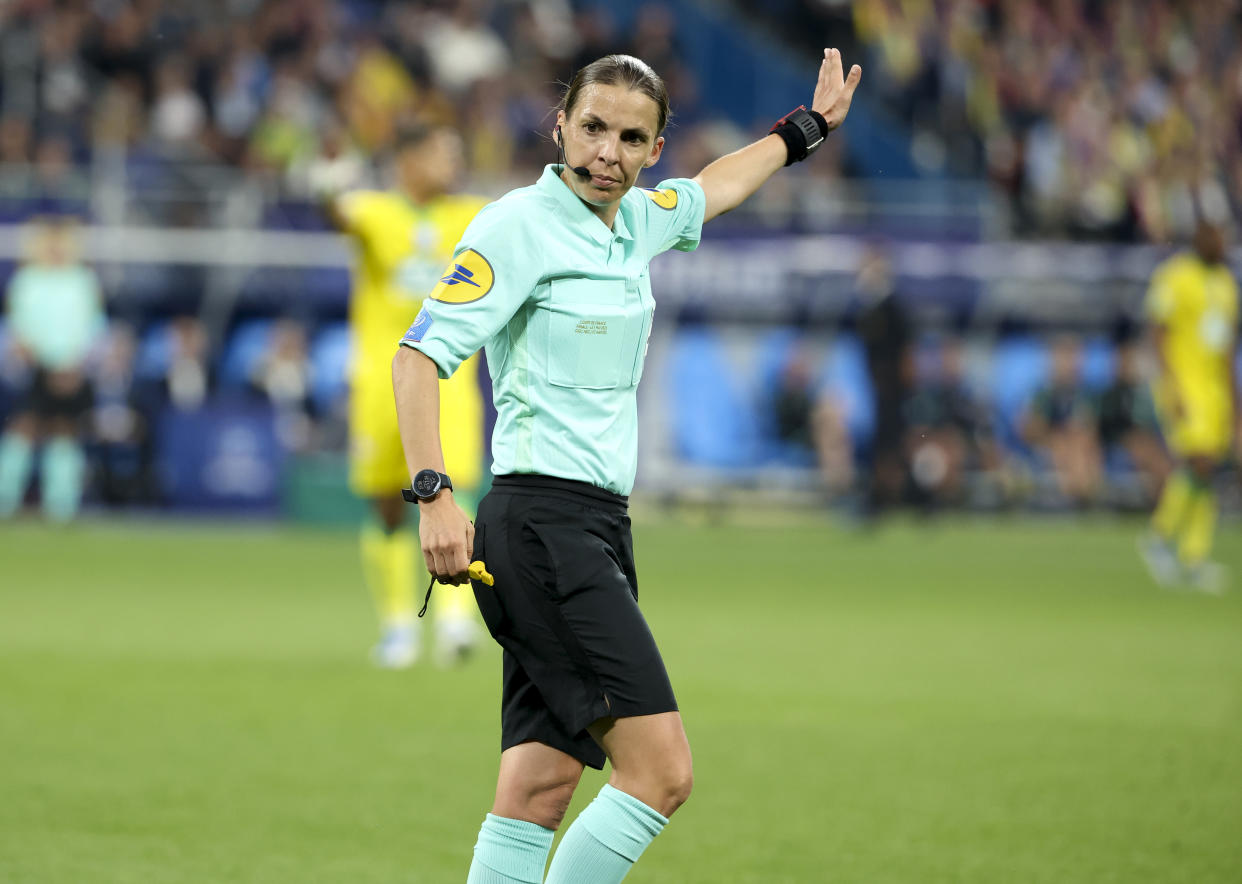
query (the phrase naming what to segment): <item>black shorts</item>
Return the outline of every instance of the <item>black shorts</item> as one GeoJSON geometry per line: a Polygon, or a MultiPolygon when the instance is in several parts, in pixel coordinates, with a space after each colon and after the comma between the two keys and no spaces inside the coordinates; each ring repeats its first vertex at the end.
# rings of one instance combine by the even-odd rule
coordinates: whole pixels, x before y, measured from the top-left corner
{"type": "Polygon", "coordinates": [[[20,399],[14,411],[18,414],[29,413],[43,419],[60,419],[77,421],[90,411],[94,403],[92,388],[88,379],[84,375],[80,383],[74,390],[66,392],[52,389],[47,369],[39,368],[34,371],[30,387],[20,399]]]}
{"type": "Polygon", "coordinates": [[[661,655],[637,603],[637,581],[626,498],[580,482],[536,475],[498,476],[477,510],[474,558],[483,560],[496,581],[493,588],[474,582],[475,595],[489,631],[503,649],[502,750],[532,740],[552,746],[600,770],[606,756],[585,728],[603,717],[625,717],[677,711],[677,705],[661,655]]]}

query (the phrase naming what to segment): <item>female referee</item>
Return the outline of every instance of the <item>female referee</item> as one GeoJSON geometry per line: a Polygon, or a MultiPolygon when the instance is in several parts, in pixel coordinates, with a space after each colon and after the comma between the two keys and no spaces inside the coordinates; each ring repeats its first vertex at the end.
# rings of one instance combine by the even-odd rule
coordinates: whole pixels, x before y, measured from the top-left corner
{"type": "Polygon", "coordinates": [[[513,191],[477,214],[393,360],[393,380],[402,441],[421,518],[421,543],[430,573],[444,583],[463,584],[472,558],[482,560],[495,579],[493,588],[475,582],[475,598],[503,654],[502,750],[495,801],[479,833],[467,884],[540,883],[550,848],[585,765],[612,764],[610,781],[567,831],[548,871],[547,884],[618,883],[690,793],[692,778],[691,752],[661,655],[639,608],[627,500],[636,473],[636,395],[654,308],[648,272],[650,259],[671,248],[695,249],[704,222],[737,206],[783,166],[804,159],[845,119],[862,70],[855,65],[844,78],[839,51],[825,50],[810,111],[801,108],[779,119],[767,136],[706,166],[694,179],[668,179],[653,190],[633,189],[640,171],[657,163],[670,110],[664,82],[642,61],[625,55],[606,56],[576,72],[562,99],[554,132],[563,163],[548,167],[535,185],[513,191]],[[438,382],[485,345],[498,417],[493,439],[494,486],[479,506],[475,527],[454,500],[438,437],[438,382]]]}

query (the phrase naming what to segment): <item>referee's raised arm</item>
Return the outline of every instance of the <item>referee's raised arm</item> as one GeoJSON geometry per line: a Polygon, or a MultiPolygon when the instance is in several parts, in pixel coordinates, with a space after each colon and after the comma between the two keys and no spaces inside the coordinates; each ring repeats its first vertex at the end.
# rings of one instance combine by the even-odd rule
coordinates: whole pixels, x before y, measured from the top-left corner
{"type": "Polygon", "coordinates": [[[783,167],[804,159],[820,145],[826,136],[844,122],[862,73],[860,65],[852,65],[847,78],[843,76],[843,66],[839,50],[825,48],[810,111],[800,107],[778,120],[767,136],[708,165],[694,179],[703,189],[706,199],[705,222],[736,207],[757,190],[770,176],[783,167]]]}

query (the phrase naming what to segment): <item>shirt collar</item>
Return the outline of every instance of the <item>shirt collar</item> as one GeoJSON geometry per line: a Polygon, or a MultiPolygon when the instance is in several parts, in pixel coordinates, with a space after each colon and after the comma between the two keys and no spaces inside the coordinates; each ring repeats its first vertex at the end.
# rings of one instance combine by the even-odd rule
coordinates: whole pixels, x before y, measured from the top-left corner
{"type": "Polygon", "coordinates": [[[614,237],[628,240],[633,238],[624,219],[624,211],[617,211],[612,231],[600,220],[560,177],[558,164],[548,164],[536,185],[539,190],[552,196],[564,209],[570,222],[578,226],[590,237],[601,244],[606,244],[614,237]]]}

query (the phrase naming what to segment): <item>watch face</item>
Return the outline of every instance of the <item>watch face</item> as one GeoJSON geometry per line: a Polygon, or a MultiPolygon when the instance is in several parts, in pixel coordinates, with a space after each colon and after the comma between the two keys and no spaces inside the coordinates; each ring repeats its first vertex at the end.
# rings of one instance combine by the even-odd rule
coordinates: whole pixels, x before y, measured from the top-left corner
{"type": "Polygon", "coordinates": [[[440,479],[438,474],[432,470],[422,470],[414,477],[413,489],[418,496],[424,498],[433,496],[440,488],[440,479]]]}

